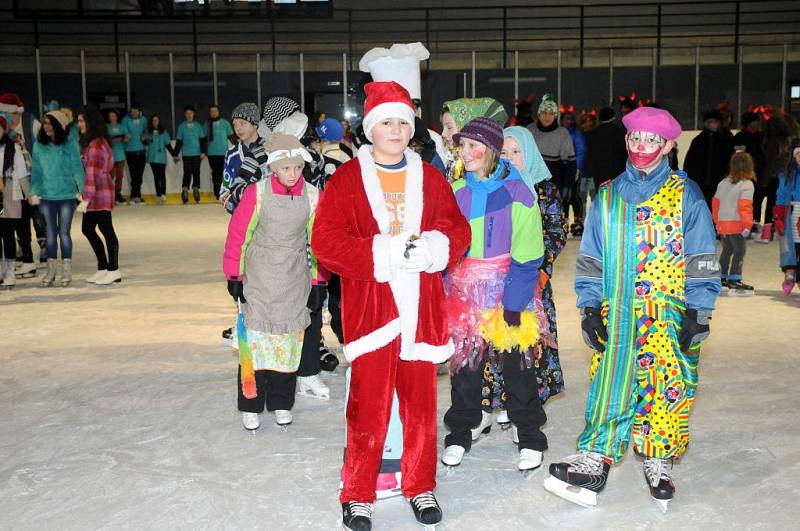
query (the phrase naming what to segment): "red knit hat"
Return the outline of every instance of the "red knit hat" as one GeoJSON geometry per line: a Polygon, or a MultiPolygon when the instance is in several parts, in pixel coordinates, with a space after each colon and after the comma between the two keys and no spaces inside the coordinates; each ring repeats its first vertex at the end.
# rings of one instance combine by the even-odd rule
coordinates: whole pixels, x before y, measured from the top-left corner
{"type": "Polygon", "coordinates": [[[367,138],[372,141],[371,131],[375,124],[387,118],[400,118],[406,120],[411,126],[412,136],[414,132],[415,110],[409,92],[401,85],[393,81],[385,82],[370,82],[364,87],[367,98],[365,103],[363,125],[364,132],[367,138]]]}
{"type": "Polygon", "coordinates": [[[24,106],[22,100],[14,93],[7,92],[7,93],[0,94],[0,112],[15,113],[20,113],[24,111],[24,106]]]}

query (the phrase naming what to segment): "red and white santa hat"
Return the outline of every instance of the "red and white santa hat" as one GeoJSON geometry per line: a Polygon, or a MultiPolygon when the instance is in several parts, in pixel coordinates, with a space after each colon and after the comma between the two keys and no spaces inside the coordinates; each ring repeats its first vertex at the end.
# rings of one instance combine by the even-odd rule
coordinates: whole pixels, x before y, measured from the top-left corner
{"type": "Polygon", "coordinates": [[[393,81],[375,81],[365,85],[364,89],[367,97],[365,102],[364,115],[362,123],[365,135],[368,140],[372,141],[371,129],[380,121],[390,118],[401,118],[410,124],[413,136],[414,129],[415,109],[408,91],[401,85],[393,81]]]}
{"type": "Polygon", "coordinates": [[[0,112],[13,113],[22,113],[24,110],[24,106],[22,101],[19,96],[13,93],[8,92],[6,93],[0,94],[0,112]]]}

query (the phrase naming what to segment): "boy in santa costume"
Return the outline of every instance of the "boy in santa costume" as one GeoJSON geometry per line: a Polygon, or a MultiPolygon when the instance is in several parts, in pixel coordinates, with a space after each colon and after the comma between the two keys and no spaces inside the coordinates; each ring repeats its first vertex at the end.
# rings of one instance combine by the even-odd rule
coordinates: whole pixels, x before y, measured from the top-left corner
{"type": "Polygon", "coordinates": [[[624,173],[601,185],[590,210],[577,261],[575,284],[584,340],[594,352],[590,368],[591,384],[587,401],[584,429],[578,439],[577,454],[550,466],[545,489],[585,507],[596,505],[596,494],[603,490],[611,464],[621,461],[632,438],[635,453],[644,459],[644,473],[651,495],[664,512],[676,489],[670,473],[672,462],[682,456],[689,443],[689,416],[697,388],[700,345],[709,335],[711,314],[720,289],[720,270],[716,255],[716,235],[711,216],[699,186],[682,172],[672,171],[667,157],[681,131],[679,123],[665,110],[642,106],[624,116],[628,161],[624,173]]]}
{"type": "Polygon", "coordinates": [[[396,82],[373,82],[365,85],[366,99],[363,125],[366,137],[374,144],[360,147],[357,158],[341,166],[329,182],[318,207],[311,240],[313,252],[327,268],[341,277],[344,340],[344,354],[353,366],[347,410],[347,452],[344,465],[344,484],[340,495],[345,530],[370,531],[375,490],[389,418],[393,393],[397,392],[403,426],[402,489],[420,523],[433,526],[441,521],[442,513],[434,495],[436,466],[436,364],[449,358],[454,349],[448,334],[441,272],[464,255],[470,240],[470,226],[461,214],[449,186],[439,173],[406,146],[414,132],[414,108],[408,91],[396,82]]]}

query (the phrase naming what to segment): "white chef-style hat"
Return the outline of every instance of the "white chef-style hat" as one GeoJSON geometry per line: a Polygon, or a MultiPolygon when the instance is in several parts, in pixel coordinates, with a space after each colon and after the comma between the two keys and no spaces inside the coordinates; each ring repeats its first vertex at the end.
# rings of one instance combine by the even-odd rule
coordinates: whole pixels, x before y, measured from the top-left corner
{"type": "Polygon", "coordinates": [[[394,81],[404,87],[409,93],[412,99],[421,99],[421,82],[419,62],[428,59],[430,55],[427,49],[419,42],[405,44],[393,44],[390,49],[380,47],[374,48],[366,53],[359,62],[360,71],[370,73],[374,81],[394,81]]]}

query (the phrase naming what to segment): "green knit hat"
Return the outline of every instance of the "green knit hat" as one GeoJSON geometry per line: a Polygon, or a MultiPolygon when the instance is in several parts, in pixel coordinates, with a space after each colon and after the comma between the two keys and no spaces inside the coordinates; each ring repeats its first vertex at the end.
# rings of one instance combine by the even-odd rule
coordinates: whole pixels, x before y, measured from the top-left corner
{"type": "Polygon", "coordinates": [[[537,115],[546,112],[551,112],[557,116],[559,113],[559,107],[557,102],[554,96],[549,93],[543,94],[543,96],[540,104],[537,111],[537,115]]]}

